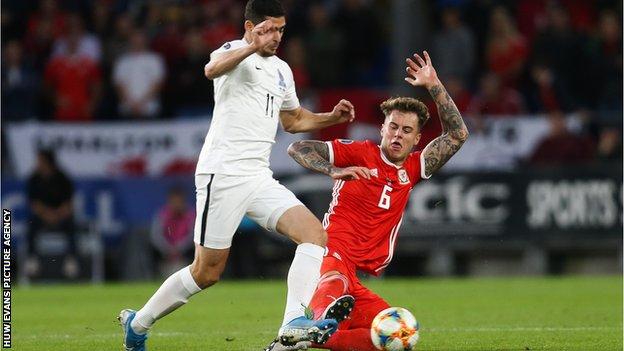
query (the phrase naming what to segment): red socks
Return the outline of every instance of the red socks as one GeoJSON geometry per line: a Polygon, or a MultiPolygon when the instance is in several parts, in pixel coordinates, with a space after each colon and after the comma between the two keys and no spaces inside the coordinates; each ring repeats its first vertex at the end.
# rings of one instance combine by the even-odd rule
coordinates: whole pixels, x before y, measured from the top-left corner
{"type": "Polygon", "coordinates": [[[357,328],[359,329],[339,330],[334,334],[333,334],[325,344],[321,345],[312,345],[314,348],[329,349],[333,351],[378,351],[372,343],[370,336],[370,328],[357,328]]]}
{"type": "Polygon", "coordinates": [[[317,288],[310,302],[309,306],[314,313],[314,318],[320,318],[329,304],[330,304],[348,291],[348,279],[341,274],[336,274],[334,273],[329,275],[323,275],[318,283],[317,288]]]}
{"type": "MultiPolygon", "coordinates": [[[[332,303],[334,300],[348,292],[349,285],[348,280],[344,275],[333,273],[331,274],[322,276],[318,284],[317,289],[312,298],[309,306],[314,313],[314,318],[320,318],[325,311],[328,305],[332,303]]],[[[369,328],[356,328],[358,329],[339,330],[330,338],[328,342],[322,345],[312,345],[316,348],[329,349],[333,351],[377,351],[371,341],[369,328]]]]}

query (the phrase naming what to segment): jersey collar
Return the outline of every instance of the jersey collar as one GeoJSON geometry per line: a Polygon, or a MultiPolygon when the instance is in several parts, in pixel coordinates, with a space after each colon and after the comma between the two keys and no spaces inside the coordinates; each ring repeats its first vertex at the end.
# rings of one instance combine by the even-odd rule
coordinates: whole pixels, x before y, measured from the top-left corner
{"type": "Polygon", "coordinates": [[[396,168],[396,169],[400,169],[404,167],[401,166],[398,166],[386,158],[386,156],[384,155],[380,145],[378,145],[379,150],[382,160],[387,164],[396,168]]]}

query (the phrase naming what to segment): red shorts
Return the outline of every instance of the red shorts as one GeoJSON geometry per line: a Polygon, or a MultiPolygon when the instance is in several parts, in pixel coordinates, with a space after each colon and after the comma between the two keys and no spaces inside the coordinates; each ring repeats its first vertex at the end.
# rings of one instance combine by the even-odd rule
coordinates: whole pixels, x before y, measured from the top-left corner
{"type": "Polygon", "coordinates": [[[330,249],[324,258],[321,268],[321,276],[326,273],[332,271],[338,271],[348,279],[348,285],[347,294],[352,295],[355,299],[355,303],[354,308],[349,317],[349,318],[339,324],[339,329],[369,328],[375,316],[380,312],[390,306],[386,301],[361,284],[356,274],[356,266],[345,257],[330,249]]]}

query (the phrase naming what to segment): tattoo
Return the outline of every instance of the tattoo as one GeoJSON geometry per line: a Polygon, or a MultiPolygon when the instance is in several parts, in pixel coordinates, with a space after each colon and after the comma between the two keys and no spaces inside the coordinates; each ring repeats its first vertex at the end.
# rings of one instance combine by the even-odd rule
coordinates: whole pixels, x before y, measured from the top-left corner
{"type": "Polygon", "coordinates": [[[425,167],[425,174],[430,175],[441,168],[460,148],[468,137],[468,131],[454,102],[444,87],[440,84],[430,87],[429,91],[435,102],[438,110],[443,132],[441,135],[429,143],[425,148],[423,152],[425,167]]]}
{"type": "Polygon", "coordinates": [[[304,167],[314,171],[315,171],[329,175],[335,167],[329,162],[329,147],[325,142],[319,141],[313,141],[308,140],[304,141],[299,141],[290,145],[288,149],[288,154],[297,162],[304,167]]]}

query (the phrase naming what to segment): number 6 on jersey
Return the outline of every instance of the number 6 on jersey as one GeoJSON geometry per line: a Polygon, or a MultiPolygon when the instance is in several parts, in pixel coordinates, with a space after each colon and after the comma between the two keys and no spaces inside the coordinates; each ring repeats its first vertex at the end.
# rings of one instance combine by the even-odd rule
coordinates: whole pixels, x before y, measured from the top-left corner
{"type": "Polygon", "coordinates": [[[390,205],[390,197],[389,193],[394,189],[388,185],[384,185],[378,205],[378,207],[385,209],[389,209],[390,205]]]}

